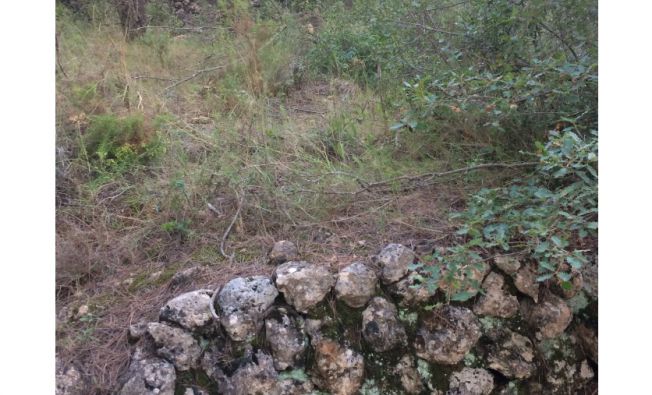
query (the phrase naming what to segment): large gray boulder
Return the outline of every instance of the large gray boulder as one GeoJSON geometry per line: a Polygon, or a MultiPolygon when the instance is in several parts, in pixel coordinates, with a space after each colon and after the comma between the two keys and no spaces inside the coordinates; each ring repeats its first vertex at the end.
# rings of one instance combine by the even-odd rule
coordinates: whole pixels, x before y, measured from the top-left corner
{"type": "Polygon", "coordinates": [[[422,275],[415,271],[411,271],[407,276],[395,283],[389,286],[389,291],[392,295],[400,298],[399,306],[414,306],[419,305],[427,301],[436,294],[437,288],[435,287],[430,287],[421,281],[422,275]]]}
{"type": "Polygon", "coordinates": [[[274,368],[272,357],[259,350],[256,354],[256,362],[249,363],[239,368],[230,379],[228,387],[223,390],[225,395],[281,395],[281,389],[278,374],[274,368]]]}
{"type": "Polygon", "coordinates": [[[407,394],[419,394],[423,392],[425,387],[419,373],[413,356],[409,354],[405,354],[399,361],[394,368],[394,373],[399,376],[403,388],[407,394]]]}
{"type": "Polygon", "coordinates": [[[303,261],[290,261],[277,267],[276,272],[276,284],[279,290],[284,296],[287,302],[300,312],[305,313],[324,299],[335,283],[335,279],[328,268],[303,261]]]}
{"type": "Polygon", "coordinates": [[[239,277],[230,281],[223,287],[216,299],[220,309],[220,321],[230,338],[236,341],[250,341],[262,327],[262,321],[279,293],[269,277],[255,276],[245,278],[239,277]]]}
{"type": "Polygon", "coordinates": [[[493,375],[487,370],[479,368],[473,368],[465,367],[460,371],[452,373],[449,382],[449,390],[446,395],[488,395],[493,391],[494,385],[493,375]]]}
{"type": "Polygon", "coordinates": [[[317,385],[335,395],[351,395],[356,394],[362,384],[364,376],[364,357],[353,350],[341,346],[336,342],[329,339],[323,339],[315,345],[315,355],[316,371],[318,375],[315,379],[317,385]]]}
{"type": "Polygon", "coordinates": [[[422,325],[417,332],[414,345],[417,356],[430,362],[451,365],[458,364],[477,342],[481,335],[481,329],[480,322],[468,308],[446,305],[432,310],[423,320],[422,325]]]}
{"type": "Polygon", "coordinates": [[[335,293],[337,298],[341,300],[349,306],[354,308],[358,308],[362,307],[372,298],[375,293],[378,280],[376,273],[371,268],[360,262],[354,262],[341,270],[337,275],[337,281],[335,285],[335,293]]]}
{"type": "Polygon", "coordinates": [[[175,390],[176,374],[174,366],[166,360],[154,357],[145,357],[141,350],[137,349],[132,358],[127,375],[127,380],[119,392],[118,395],[174,395],[175,390]]]}
{"type": "Polygon", "coordinates": [[[301,318],[296,318],[291,316],[283,309],[279,308],[276,314],[269,317],[265,320],[265,331],[266,339],[273,357],[275,368],[280,371],[296,365],[303,359],[307,348],[307,338],[298,327],[296,320],[301,318]]]}
{"type": "Polygon", "coordinates": [[[514,284],[517,289],[524,294],[530,296],[537,304],[539,297],[539,282],[536,281],[537,275],[536,269],[533,264],[528,264],[523,266],[515,273],[514,278],[514,284]]]}
{"type": "Polygon", "coordinates": [[[180,371],[185,371],[190,369],[196,367],[201,353],[201,349],[199,345],[192,335],[182,329],[161,323],[149,323],[147,329],[148,333],[153,339],[157,347],[157,351],[158,355],[173,363],[176,368],[180,371]]]}
{"type": "Polygon", "coordinates": [[[182,294],[167,302],[160,311],[159,320],[173,323],[191,331],[198,331],[206,328],[211,325],[213,320],[210,308],[211,300],[211,296],[207,290],[199,290],[182,294]]]}
{"type": "Polygon", "coordinates": [[[531,326],[537,330],[536,337],[539,340],[553,338],[563,333],[572,321],[573,314],[570,308],[564,300],[550,292],[546,292],[540,302],[534,305],[526,299],[521,304],[521,313],[531,326]]]}
{"type": "Polygon", "coordinates": [[[368,306],[363,312],[362,317],[362,333],[365,340],[375,352],[384,352],[407,343],[407,338],[405,330],[397,318],[397,309],[392,303],[381,297],[376,297],[371,300],[368,306]]]}
{"type": "Polygon", "coordinates": [[[533,344],[528,338],[524,336],[505,328],[493,329],[486,334],[491,341],[487,357],[488,367],[497,371],[509,378],[520,379],[524,379],[530,377],[536,369],[534,362],[535,353],[533,344]]]}
{"type": "Polygon", "coordinates": [[[485,293],[479,297],[473,309],[474,313],[481,315],[487,315],[504,318],[509,318],[513,316],[518,312],[519,304],[517,297],[511,294],[504,289],[505,282],[502,275],[492,272],[485,279],[482,285],[485,293]]]}
{"type": "Polygon", "coordinates": [[[376,257],[376,261],[379,265],[381,269],[381,279],[384,284],[390,284],[398,281],[409,273],[409,265],[413,263],[416,257],[412,250],[400,244],[391,243],[384,247],[376,257]]]}

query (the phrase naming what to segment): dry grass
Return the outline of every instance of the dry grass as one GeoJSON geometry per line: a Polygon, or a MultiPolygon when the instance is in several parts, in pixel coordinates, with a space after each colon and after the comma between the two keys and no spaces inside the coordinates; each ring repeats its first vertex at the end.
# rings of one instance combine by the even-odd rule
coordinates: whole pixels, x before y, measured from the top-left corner
{"type": "Polygon", "coordinates": [[[287,84],[287,70],[298,59],[308,43],[300,24],[288,16],[276,23],[241,20],[232,33],[226,28],[174,36],[165,31],[154,31],[127,44],[115,26],[82,24],[65,17],[58,22],[59,60],[67,75],[57,74],[57,356],[64,364],[75,363],[85,376],[91,393],[112,393],[128,361],[129,349],[125,331],[132,322],[157,319],[157,312],[167,299],[187,290],[214,287],[237,275],[270,274],[273,268],[265,265],[265,254],[276,239],[294,240],[305,259],[337,268],[353,260],[367,259],[388,241],[414,245],[425,239],[443,244],[453,242],[447,213],[463,204],[462,197],[477,184],[496,177],[458,179],[409,192],[368,192],[352,195],[362,179],[368,182],[451,167],[450,159],[418,156],[423,149],[406,140],[397,145],[387,128],[379,98],[374,93],[345,80],[306,79],[287,84]],[[97,171],[92,153],[83,153],[84,121],[97,114],[141,114],[160,134],[165,149],[152,163],[134,165],[126,171],[97,171]],[[240,192],[245,194],[242,210],[226,243],[226,251],[236,253],[231,264],[218,251],[223,234],[235,214],[240,192]],[[173,287],[172,275],[190,267],[202,267],[202,274],[173,287]],[[83,304],[89,308],[87,314],[76,314],[83,304]]]}

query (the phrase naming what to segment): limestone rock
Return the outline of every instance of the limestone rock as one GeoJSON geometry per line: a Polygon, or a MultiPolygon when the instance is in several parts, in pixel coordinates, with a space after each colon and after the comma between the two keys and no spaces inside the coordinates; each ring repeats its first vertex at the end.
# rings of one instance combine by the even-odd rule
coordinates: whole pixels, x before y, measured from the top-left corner
{"type": "Polygon", "coordinates": [[[205,328],[212,324],[212,315],[210,309],[211,297],[206,290],[199,290],[182,294],[167,302],[161,310],[159,317],[160,321],[165,321],[174,323],[190,331],[197,331],[205,328]]]}
{"type": "Polygon", "coordinates": [[[280,308],[277,312],[277,317],[270,317],[265,320],[266,335],[266,339],[270,347],[271,354],[272,354],[275,368],[280,371],[296,365],[303,359],[307,346],[307,340],[302,332],[298,329],[294,318],[290,316],[280,308]]]}
{"type": "Polygon", "coordinates": [[[174,327],[161,323],[148,323],[148,332],[153,339],[157,347],[157,351],[158,355],[173,363],[176,368],[180,371],[185,371],[195,367],[201,354],[201,349],[192,335],[179,328],[174,327]]]}
{"type": "Polygon", "coordinates": [[[581,271],[583,279],[583,288],[586,293],[593,299],[598,299],[598,272],[597,257],[595,264],[587,264],[583,265],[581,271]]]}
{"type": "Polygon", "coordinates": [[[371,300],[368,306],[363,312],[362,317],[362,333],[364,338],[376,352],[384,352],[406,343],[407,339],[405,330],[398,320],[396,307],[385,299],[381,297],[376,297],[371,300]]]}
{"type": "Polygon", "coordinates": [[[488,367],[497,371],[509,378],[524,379],[530,377],[535,370],[534,359],[535,356],[533,344],[528,338],[510,330],[505,328],[488,331],[487,336],[492,340],[487,357],[488,367]]]}
{"type": "Polygon", "coordinates": [[[175,391],[176,374],[174,366],[169,362],[159,358],[152,357],[148,358],[143,356],[139,349],[134,354],[128,372],[128,379],[121,389],[118,395],[173,395],[175,391]]]}
{"type": "Polygon", "coordinates": [[[244,341],[252,339],[262,327],[262,321],[266,312],[272,305],[279,293],[269,277],[258,276],[244,278],[240,277],[229,281],[222,289],[217,297],[217,301],[221,311],[221,323],[228,335],[235,341],[244,341]]]}
{"type": "Polygon", "coordinates": [[[390,284],[396,282],[409,273],[409,265],[413,263],[416,257],[410,249],[400,244],[389,244],[385,247],[384,247],[376,257],[376,260],[380,266],[381,270],[381,279],[384,284],[390,284]]]}
{"type": "Polygon", "coordinates": [[[284,240],[275,242],[269,254],[268,263],[272,265],[279,265],[286,262],[299,260],[299,256],[297,247],[292,242],[284,240]]]}
{"type": "MultiPolygon", "coordinates": [[[[82,376],[78,369],[74,365],[70,365],[65,368],[61,366],[57,366],[56,379],[56,384],[55,395],[83,395],[85,392],[84,384],[82,376]]],[[[57,365],[59,365],[59,361],[57,360],[57,365]]]]}
{"type": "Polygon", "coordinates": [[[362,384],[364,376],[364,358],[353,350],[341,346],[334,341],[327,339],[323,339],[315,345],[316,356],[315,356],[317,377],[318,385],[335,395],[353,395],[358,391],[362,384]]]}
{"type": "Polygon", "coordinates": [[[336,297],[341,300],[349,306],[354,308],[358,308],[362,307],[372,298],[375,293],[376,287],[378,280],[376,273],[364,264],[360,262],[354,262],[341,270],[337,275],[337,281],[335,287],[336,297]]]}
{"type": "Polygon", "coordinates": [[[504,288],[504,279],[502,275],[492,272],[487,276],[482,285],[485,294],[479,297],[473,309],[474,313],[481,315],[487,315],[504,318],[508,318],[513,316],[518,312],[519,304],[517,297],[508,293],[504,288]]]}
{"type": "Polygon", "coordinates": [[[571,274],[571,278],[569,282],[562,284],[559,280],[553,283],[550,289],[556,294],[565,299],[570,299],[577,295],[581,291],[583,287],[583,277],[580,271],[572,271],[571,274]]]}
{"type": "Polygon", "coordinates": [[[399,376],[402,386],[406,393],[411,394],[419,394],[424,391],[424,385],[418,372],[414,358],[414,357],[409,354],[405,354],[398,362],[394,369],[394,373],[399,376]]]}
{"type": "Polygon", "coordinates": [[[287,302],[297,309],[299,312],[306,313],[308,309],[316,305],[323,300],[325,296],[329,293],[335,282],[334,276],[330,273],[329,269],[323,266],[314,265],[304,261],[290,261],[279,266],[276,270],[276,284],[278,288],[283,294],[287,302]]]}
{"type": "Polygon", "coordinates": [[[183,394],[186,395],[209,395],[209,393],[208,392],[198,388],[188,387],[187,386],[183,394]]]}
{"type": "Polygon", "coordinates": [[[514,277],[514,284],[519,291],[529,296],[538,304],[539,284],[536,280],[537,277],[536,270],[533,265],[529,264],[522,267],[517,272],[514,277]]]}
{"type": "Polygon", "coordinates": [[[272,357],[259,350],[256,354],[256,362],[249,363],[239,368],[233,375],[230,380],[228,387],[223,392],[227,395],[258,395],[262,394],[269,395],[281,395],[281,387],[279,381],[278,373],[274,370],[272,357]]]}
{"type": "Polygon", "coordinates": [[[521,264],[518,257],[507,255],[499,255],[494,258],[495,265],[505,273],[509,275],[513,275],[518,271],[521,266],[521,264]]]}
{"type": "Polygon", "coordinates": [[[529,322],[531,326],[537,329],[536,336],[538,340],[553,338],[563,333],[570,323],[573,317],[572,311],[564,300],[557,296],[548,292],[544,296],[541,302],[533,306],[526,300],[521,304],[522,313],[525,319],[529,322]]]}
{"type": "Polygon", "coordinates": [[[202,266],[195,266],[180,271],[174,274],[170,281],[170,287],[179,287],[183,285],[189,284],[193,279],[198,277],[207,270],[202,266]]]}
{"type": "Polygon", "coordinates": [[[313,384],[306,376],[306,380],[300,380],[289,378],[282,379],[280,382],[281,391],[281,395],[304,395],[311,394],[315,393],[313,384]]]}
{"type": "Polygon", "coordinates": [[[597,364],[598,362],[598,336],[596,332],[592,329],[583,324],[581,324],[576,327],[576,334],[582,348],[588,357],[597,364]]]}
{"type": "Polygon", "coordinates": [[[147,332],[147,329],[148,323],[143,321],[140,321],[140,322],[130,325],[128,331],[128,337],[131,341],[135,341],[139,339],[144,336],[147,332]]]}
{"type": "Polygon", "coordinates": [[[479,368],[474,368],[465,367],[461,371],[452,373],[450,377],[448,395],[488,395],[493,391],[494,385],[493,375],[487,370],[479,368]]]}
{"type": "Polygon", "coordinates": [[[408,274],[408,276],[389,286],[389,292],[393,295],[401,298],[400,305],[405,306],[412,306],[422,304],[436,294],[436,288],[430,291],[427,285],[420,282],[419,280],[420,274],[413,271],[408,274]]]}
{"type": "Polygon", "coordinates": [[[417,356],[431,362],[450,365],[459,363],[467,352],[473,347],[481,336],[480,322],[468,308],[446,305],[433,310],[428,316],[424,317],[422,325],[417,332],[415,343],[415,348],[417,356]]]}

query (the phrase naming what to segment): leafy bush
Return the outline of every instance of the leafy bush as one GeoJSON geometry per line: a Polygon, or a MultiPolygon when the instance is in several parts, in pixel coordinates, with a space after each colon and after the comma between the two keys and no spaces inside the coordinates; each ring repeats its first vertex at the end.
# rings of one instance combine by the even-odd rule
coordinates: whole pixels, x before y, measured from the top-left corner
{"type": "Polygon", "coordinates": [[[319,71],[347,76],[365,84],[372,82],[384,89],[404,90],[392,103],[401,115],[392,130],[405,128],[417,133],[438,135],[441,141],[449,136],[459,142],[460,136],[478,145],[497,147],[512,154],[523,148],[531,148],[531,144],[560,121],[572,120],[578,132],[585,133],[597,127],[597,4],[594,0],[562,1],[535,0],[523,2],[509,0],[457,2],[445,1],[437,3],[392,0],[385,2],[359,1],[350,10],[335,6],[326,13],[327,21],[308,56],[312,66],[319,71]]]}
{"type": "Polygon", "coordinates": [[[123,117],[107,114],[92,117],[84,134],[84,143],[86,151],[98,171],[123,172],[139,164],[144,164],[153,159],[161,153],[163,146],[159,136],[147,128],[141,115],[135,115],[123,117]]]}
{"type": "Polygon", "coordinates": [[[485,259],[479,254],[481,250],[491,253],[516,252],[537,263],[539,281],[555,280],[564,288],[569,288],[572,272],[580,269],[587,261],[586,252],[594,252],[598,226],[598,182],[597,165],[598,159],[597,132],[591,132],[588,137],[581,137],[568,128],[562,132],[552,132],[547,143],[539,146],[538,163],[535,172],[527,178],[501,188],[483,189],[471,197],[467,210],[452,215],[464,223],[457,233],[466,237],[467,242],[434,255],[435,265],[418,265],[412,268],[422,271],[426,268],[429,272],[426,282],[431,287],[440,285],[442,280],[447,284],[451,299],[464,300],[474,296],[480,284],[472,279],[472,270],[478,270],[485,259]]]}

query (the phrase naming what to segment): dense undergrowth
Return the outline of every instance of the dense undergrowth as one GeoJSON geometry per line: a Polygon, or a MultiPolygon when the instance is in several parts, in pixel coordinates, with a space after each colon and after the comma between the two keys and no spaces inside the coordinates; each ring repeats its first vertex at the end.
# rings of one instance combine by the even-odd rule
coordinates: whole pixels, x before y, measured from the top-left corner
{"type": "Polygon", "coordinates": [[[449,265],[453,290],[466,288],[453,273],[503,250],[530,254],[539,265],[541,280],[567,281],[570,273],[595,253],[597,173],[597,5],[595,1],[447,1],[263,2],[252,8],[248,1],[219,2],[193,1],[197,9],[180,17],[169,1],[151,0],[146,5],[147,26],[126,35],[113,2],[95,0],[87,2],[61,1],[57,2],[57,309],[91,306],[86,318],[58,323],[58,353],[88,360],[88,374],[96,391],[110,391],[121,365],[97,361],[96,348],[119,354],[125,316],[134,319],[163,297],[169,277],[185,267],[204,265],[214,268],[217,279],[253,268],[274,239],[292,239],[318,260],[373,253],[381,243],[429,240],[454,248],[452,256],[435,256],[449,265]],[[494,162],[537,162],[536,166],[488,169],[432,176],[453,169],[494,162]]]}

